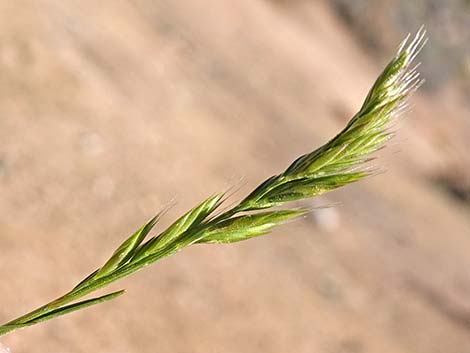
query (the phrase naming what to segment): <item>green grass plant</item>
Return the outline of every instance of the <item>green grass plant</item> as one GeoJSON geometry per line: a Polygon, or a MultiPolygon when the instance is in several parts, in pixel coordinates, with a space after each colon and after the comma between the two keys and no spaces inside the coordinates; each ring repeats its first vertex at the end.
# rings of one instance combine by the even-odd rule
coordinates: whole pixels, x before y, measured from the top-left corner
{"type": "Polygon", "coordinates": [[[269,178],[233,207],[223,211],[218,211],[226,197],[225,193],[218,193],[208,198],[182,216],[166,229],[152,237],[148,237],[162,214],[157,215],[141,227],[117,248],[103,266],[93,272],[67,293],[37,309],[0,326],[0,336],[16,330],[30,326],[119,297],[124,290],[85,300],[84,297],[122,278],[130,275],[153,263],[194,244],[221,243],[231,243],[245,240],[268,233],[276,226],[305,214],[310,210],[292,208],[286,203],[317,196],[362,179],[375,172],[368,166],[374,152],[382,148],[393,135],[389,126],[407,106],[408,97],[423,83],[415,67],[411,66],[413,60],[426,42],[425,31],[421,28],[412,41],[406,38],[400,46],[398,52],[376,80],[359,111],[349,122],[343,130],[323,146],[298,158],[283,172],[269,178]]]}

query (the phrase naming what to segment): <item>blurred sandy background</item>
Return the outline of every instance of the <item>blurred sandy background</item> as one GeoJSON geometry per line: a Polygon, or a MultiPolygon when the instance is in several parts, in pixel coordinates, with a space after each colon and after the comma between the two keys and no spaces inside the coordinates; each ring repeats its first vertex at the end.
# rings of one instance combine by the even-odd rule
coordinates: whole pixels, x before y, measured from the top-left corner
{"type": "Polygon", "coordinates": [[[420,57],[427,84],[413,99],[414,110],[397,125],[398,136],[376,163],[389,169],[386,173],[325,196],[310,205],[337,204],[300,222],[282,227],[272,235],[231,246],[195,246],[113,286],[129,292],[118,300],[1,338],[15,353],[32,352],[284,353],[288,352],[349,353],[470,353],[470,343],[469,68],[470,18],[468,1],[363,1],[251,0],[19,1],[3,0],[0,4],[0,320],[4,322],[62,294],[102,263],[122,240],[176,196],[177,204],[161,224],[161,228],[206,196],[246,179],[239,198],[262,180],[284,169],[296,156],[314,149],[336,133],[359,107],[373,81],[406,33],[426,24],[431,40],[420,57]]]}

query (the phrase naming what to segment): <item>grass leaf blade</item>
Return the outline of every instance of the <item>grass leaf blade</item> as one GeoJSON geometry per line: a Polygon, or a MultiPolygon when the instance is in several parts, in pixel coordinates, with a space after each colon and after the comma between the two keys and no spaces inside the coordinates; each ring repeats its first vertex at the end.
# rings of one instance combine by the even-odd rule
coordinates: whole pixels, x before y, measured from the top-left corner
{"type": "Polygon", "coordinates": [[[115,292],[91,299],[72,304],[50,311],[50,312],[28,321],[22,323],[8,324],[0,326],[0,336],[9,332],[30,326],[64,315],[89,307],[95,305],[114,299],[120,296],[125,293],[125,290],[121,290],[115,292]]]}

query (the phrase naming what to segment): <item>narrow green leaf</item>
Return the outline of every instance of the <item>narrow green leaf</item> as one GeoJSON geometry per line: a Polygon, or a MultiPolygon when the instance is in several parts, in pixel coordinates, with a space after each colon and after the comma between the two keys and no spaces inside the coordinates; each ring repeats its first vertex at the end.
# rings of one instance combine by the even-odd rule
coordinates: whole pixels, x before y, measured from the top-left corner
{"type": "Polygon", "coordinates": [[[62,307],[51,311],[47,313],[28,321],[22,323],[8,324],[0,326],[0,336],[9,332],[26,327],[30,326],[64,315],[95,305],[114,299],[120,296],[125,293],[125,290],[121,290],[112,293],[95,298],[83,301],[62,307]]]}
{"type": "Polygon", "coordinates": [[[41,322],[76,311],[114,299],[124,294],[126,290],[120,290],[115,292],[98,297],[86,300],[59,308],[28,322],[28,323],[35,324],[41,322]]]}
{"type": "Polygon", "coordinates": [[[309,210],[281,210],[279,211],[274,211],[258,213],[258,214],[238,216],[221,222],[213,226],[207,230],[198,242],[201,243],[231,243],[241,241],[268,233],[276,226],[286,221],[307,213],[309,210]]]}

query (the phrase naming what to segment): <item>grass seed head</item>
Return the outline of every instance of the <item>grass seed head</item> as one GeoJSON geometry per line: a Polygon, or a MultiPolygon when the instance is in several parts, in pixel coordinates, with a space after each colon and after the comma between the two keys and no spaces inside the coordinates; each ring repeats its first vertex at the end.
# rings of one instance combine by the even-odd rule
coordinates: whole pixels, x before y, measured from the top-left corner
{"type": "Polygon", "coordinates": [[[159,215],[153,218],[123,242],[103,266],[88,276],[69,292],[57,299],[0,327],[0,336],[12,331],[111,300],[123,294],[123,290],[96,298],[79,301],[83,297],[120,279],[140,270],[144,267],[173,254],[186,247],[196,243],[230,243],[244,240],[268,233],[275,227],[289,220],[304,214],[306,210],[287,209],[261,212],[252,212],[276,206],[283,205],[287,202],[316,196],[362,179],[372,173],[366,163],[372,159],[372,154],[382,148],[393,135],[388,130],[390,125],[406,107],[408,98],[422,83],[416,66],[411,68],[412,62],[425,43],[425,31],[421,28],[411,42],[408,36],[400,47],[397,54],[385,68],[372,87],[359,111],[339,134],[319,148],[298,158],[282,173],[266,180],[236,206],[228,210],[214,214],[223,201],[224,193],[217,194],[205,200],[182,216],[169,227],[158,235],[144,241],[157,222],[159,215]]]}

